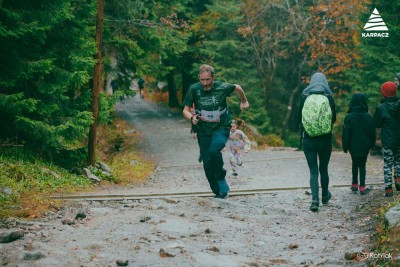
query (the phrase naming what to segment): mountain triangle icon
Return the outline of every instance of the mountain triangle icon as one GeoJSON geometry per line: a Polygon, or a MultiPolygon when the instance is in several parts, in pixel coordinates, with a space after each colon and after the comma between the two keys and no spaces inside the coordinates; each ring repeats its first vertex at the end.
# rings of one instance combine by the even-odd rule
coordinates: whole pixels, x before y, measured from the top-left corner
{"type": "Polygon", "coordinates": [[[382,18],[379,13],[377,9],[375,8],[369,18],[363,29],[366,31],[388,31],[388,29],[382,18]]]}

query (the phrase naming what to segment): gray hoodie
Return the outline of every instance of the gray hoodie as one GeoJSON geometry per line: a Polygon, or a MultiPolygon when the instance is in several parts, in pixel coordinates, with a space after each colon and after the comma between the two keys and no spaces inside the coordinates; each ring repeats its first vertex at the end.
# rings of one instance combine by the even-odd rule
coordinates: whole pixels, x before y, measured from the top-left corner
{"type": "Polygon", "coordinates": [[[309,86],[304,89],[302,93],[303,97],[304,96],[314,93],[324,93],[329,95],[333,94],[329,87],[328,82],[325,75],[321,72],[317,72],[312,75],[309,86]]]}

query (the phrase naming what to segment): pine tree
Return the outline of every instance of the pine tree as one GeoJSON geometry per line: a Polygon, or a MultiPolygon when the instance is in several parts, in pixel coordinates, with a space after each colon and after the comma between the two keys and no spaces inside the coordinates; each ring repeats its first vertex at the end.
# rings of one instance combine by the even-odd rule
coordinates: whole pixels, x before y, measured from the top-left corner
{"type": "Polygon", "coordinates": [[[0,139],[16,136],[25,141],[27,145],[52,156],[65,151],[85,148],[85,142],[92,117],[90,110],[90,80],[92,76],[94,63],[93,56],[95,52],[93,20],[95,12],[95,7],[91,1],[59,0],[17,1],[7,0],[1,2],[0,15],[0,59],[2,63],[0,67],[0,118],[3,128],[0,139]]]}

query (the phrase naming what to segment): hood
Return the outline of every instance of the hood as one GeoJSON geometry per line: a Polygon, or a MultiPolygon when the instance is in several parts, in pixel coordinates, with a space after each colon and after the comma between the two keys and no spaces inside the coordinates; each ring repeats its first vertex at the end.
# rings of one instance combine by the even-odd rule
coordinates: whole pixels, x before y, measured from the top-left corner
{"type": "Polygon", "coordinates": [[[350,101],[348,113],[353,112],[368,112],[368,107],[366,95],[363,93],[357,93],[353,94],[351,99],[350,101]]]}
{"type": "Polygon", "coordinates": [[[319,72],[317,72],[312,75],[310,83],[307,88],[304,89],[302,93],[304,95],[306,95],[314,93],[319,93],[332,94],[332,92],[329,87],[328,82],[324,74],[319,72]]]}
{"type": "Polygon", "coordinates": [[[400,110],[400,103],[399,98],[395,96],[396,97],[384,98],[382,99],[381,103],[384,103],[386,106],[390,114],[397,116],[400,110]]]}

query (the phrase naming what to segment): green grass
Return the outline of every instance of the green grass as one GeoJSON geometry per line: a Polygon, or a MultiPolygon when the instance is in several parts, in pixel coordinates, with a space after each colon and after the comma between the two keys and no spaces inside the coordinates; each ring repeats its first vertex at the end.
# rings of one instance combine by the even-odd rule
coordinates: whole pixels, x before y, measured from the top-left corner
{"type": "Polygon", "coordinates": [[[92,186],[92,182],[84,176],[72,174],[67,170],[36,157],[29,151],[21,147],[0,147],[0,189],[6,188],[11,189],[11,195],[0,191],[0,217],[14,216],[21,217],[37,216],[37,212],[50,206],[49,196],[58,193],[69,193],[78,191],[84,189],[90,189],[92,186]]]}
{"type": "MultiPolygon", "coordinates": [[[[24,147],[12,146],[4,147],[0,146],[0,217],[35,217],[52,207],[63,205],[60,201],[50,201],[50,197],[53,195],[73,193],[79,191],[91,191],[96,190],[96,186],[85,175],[76,175],[71,173],[66,169],[55,164],[41,159],[32,152],[24,147]],[[11,189],[12,193],[9,195],[3,192],[3,188],[11,189]]],[[[109,165],[112,170],[112,177],[106,179],[102,176],[103,180],[99,183],[102,187],[113,186],[125,186],[143,182],[154,172],[155,168],[154,164],[141,158],[139,153],[136,148],[140,135],[139,133],[128,133],[132,127],[122,120],[115,119],[111,125],[104,125],[98,129],[98,150],[96,153],[99,160],[109,165]],[[119,150],[115,149],[117,142],[119,145],[119,150]],[[136,164],[130,164],[133,160],[136,164]]]]}
{"type": "Polygon", "coordinates": [[[391,254],[392,258],[391,260],[385,259],[376,259],[370,262],[369,266],[400,266],[400,261],[395,259],[400,255],[400,225],[390,228],[389,229],[384,220],[385,215],[389,209],[397,205],[400,205],[400,198],[394,198],[393,200],[382,204],[375,212],[379,218],[379,222],[376,228],[376,231],[373,238],[373,242],[374,242],[372,250],[376,253],[391,254]]]}

